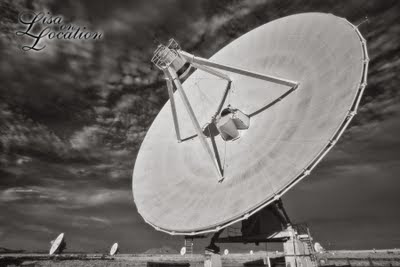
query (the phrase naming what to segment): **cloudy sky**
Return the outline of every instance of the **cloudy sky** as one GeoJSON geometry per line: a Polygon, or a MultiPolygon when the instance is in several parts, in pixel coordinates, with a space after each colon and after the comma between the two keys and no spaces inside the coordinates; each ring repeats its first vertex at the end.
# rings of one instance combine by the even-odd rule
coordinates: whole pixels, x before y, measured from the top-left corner
{"type": "Polygon", "coordinates": [[[367,40],[371,61],[367,88],[358,114],[338,144],[310,176],[287,194],[284,199],[289,214],[295,222],[308,222],[315,237],[323,246],[333,249],[400,248],[400,152],[400,76],[400,25],[398,17],[400,6],[399,1],[317,1],[283,1],[277,0],[255,1],[215,1],[211,0],[185,1],[160,0],[156,1],[94,0],[79,1],[33,0],[0,0],[0,247],[42,251],[48,249],[49,241],[60,232],[66,232],[68,251],[107,251],[113,242],[119,241],[123,252],[142,252],[148,249],[165,245],[179,249],[183,239],[157,232],[147,225],[138,214],[134,205],[131,190],[131,175],[138,149],[150,124],[167,99],[166,89],[160,73],[150,65],[150,58],[159,41],[164,42],[173,36],[180,41],[184,49],[207,58],[235,38],[256,27],[279,17],[302,12],[317,11],[326,12],[345,17],[357,25],[368,15],[369,21],[359,28],[367,40]],[[43,43],[47,46],[39,52],[20,50],[27,40],[15,34],[22,26],[18,21],[18,14],[26,10],[62,15],[64,20],[104,34],[100,40],[50,40],[43,43]]]}

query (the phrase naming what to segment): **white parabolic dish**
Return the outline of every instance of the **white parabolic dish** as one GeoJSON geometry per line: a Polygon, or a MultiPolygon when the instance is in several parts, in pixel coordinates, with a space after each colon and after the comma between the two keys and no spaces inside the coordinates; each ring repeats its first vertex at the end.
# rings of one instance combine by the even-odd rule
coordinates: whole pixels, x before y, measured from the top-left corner
{"type": "Polygon", "coordinates": [[[111,256],[115,255],[118,249],[118,243],[114,243],[111,248],[110,250],[110,254],[111,256]]]}
{"type": "MultiPolygon", "coordinates": [[[[330,14],[316,13],[307,13],[284,17],[261,26],[245,34],[218,51],[209,60],[300,82],[300,86],[281,100],[275,101],[289,91],[287,87],[225,71],[233,81],[231,91],[227,97],[225,106],[229,104],[250,116],[250,127],[238,140],[225,142],[219,135],[215,139],[223,166],[225,179],[222,183],[218,183],[214,168],[196,136],[181,143],[177,143],[169,102],[164,106],[152,124],[142,144],[136,160],[133,176],[133,189],[134,201],[141,216],[156,229],[172,234],[192,235],[215,231],[246,218],[282,195],[310,172],[332,147],[347,126],[357,109],[366,81],[368,58],[365,41],[356,27],[344,19],[330,14]]],[[[226,82],[198,69],[182,84],[201,126],[209,122],[223,96],[226,82]]],[[[175,96],[182,138],[195,135],[193,127],[180,98],[175,96]]]]}
{"type": "Polygon", "coordinates": [[[186,254],[186,247],[182,247],[180,251],[180,255],[182,255],[182,256],[186,254]]]}
{"type": "Polygon", "coordinates": [[[57,238],[53,241],[49,252],[49,255],[52,255],[57,251],[61,244],[64,238],[64,233],[60,233],[62,234],[59,234],[57,238]]]}
{"type": "Polygon", "coordinates": [[[314,248],[316,252],[320,253],[324,251],[323,247],[319,244],[321,243],[316,242],[314,245],[314,248]]]}

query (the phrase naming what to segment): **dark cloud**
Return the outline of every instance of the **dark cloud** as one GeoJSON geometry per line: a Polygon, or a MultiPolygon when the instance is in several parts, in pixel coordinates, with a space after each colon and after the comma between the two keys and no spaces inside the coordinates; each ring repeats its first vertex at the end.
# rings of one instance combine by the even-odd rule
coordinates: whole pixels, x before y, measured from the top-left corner
{"type": "Polygon", "coordinates": [[[171,37],[177,38],[184,48],[202,56],[208,57],[238,36],[273,19],[295,13],[317,11],[333,13],[359,24],[367,15],[370,21],[359,28],[367,39],[371,61],[367,88],[358,114],[341,140],[311,176],[288,193],[285,199],[290,213],[296,221],[309,221],[317,237],[332,248],[361,248],[398,246],[400,237],[393,234],[400,219],[396,212],[396,205],[400,200],[396,191],[400,185],[396,177],[399,172],[399,106],[400,27],[397,19],[400,7],[397,1],[271,1],[145,1],[59,1],[51,0],[15,1],[7,0],[0,2],[0,190],[0,246],[40,250],[47,249],[49,241],[59,232],[66,232],[70,250],[103,250],[116,240],[129,252],[139,252],[162,244],[180,247],[182,240],[155,231],[141,220],[133,204],[131,192],[131,175],[137,151],[151,122],[167,99],[164,83],[159,72],[150,65],[150,58],[159,41],[165,42],[171,37]],[[42,52],[22,52],[20,48],[23,40],[15,37],[15,31],[21,27],[17,22],[17,16],[22,10],[46,11],[63,16],[65,20],[103,32],[104,38],[95,42],[74,40],[48,42],[42,52]],[[367,244],[364,237],[378,231],[382,238],[375,237],[367,244]]]}

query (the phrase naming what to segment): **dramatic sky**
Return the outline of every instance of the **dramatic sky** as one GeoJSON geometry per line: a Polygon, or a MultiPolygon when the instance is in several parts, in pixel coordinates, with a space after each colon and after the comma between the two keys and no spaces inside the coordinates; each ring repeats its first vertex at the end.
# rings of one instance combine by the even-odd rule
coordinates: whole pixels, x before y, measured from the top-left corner
{"type": "Polygon", "coordinates": [[[400,119],[400,42],[400,1],[367,1],[321,0],[299,1],[277,0],[255,1],[180,1],[160,0],[156,1],[92,0],[81,1],[31,0],[0,0],[0,247],[17,248],[29,250],[47,250],[51,239],[61,232],[66,232],[68,251],[105,251],[117,240],[120,244],[123,252],[142,252],[148,249],[165,245],[179,249],[183,239],[158,232],[146,224],[138,214],[134,205],[131,190],[131,175],[138,149],[150,124],[168,98],[160,72],[150,66],[150,58],[158,42],[174,37],[179,40],[184,49],[207,58],[235,38],[258,26],[280,17],[301,12],[318,11],[331,13],[345,17],[357,25],[368,15],[369,21],[359,28],[367,40],[371,60],[367,88],[358,114],[341,140],[310,176],[289,192],[284,199],[289,214],[295,222],[308,222],[316,240],[329,249],[359,249],[400,247],[400,119]],[[103,33],[102,40],[53,40],[45,42],[46,48],[37,52],[20,50],[27,40],[15,34],[22,26],[18,21],[18,14],[24,10],[41,11],[62,15],[65,20],[103,33]]]}

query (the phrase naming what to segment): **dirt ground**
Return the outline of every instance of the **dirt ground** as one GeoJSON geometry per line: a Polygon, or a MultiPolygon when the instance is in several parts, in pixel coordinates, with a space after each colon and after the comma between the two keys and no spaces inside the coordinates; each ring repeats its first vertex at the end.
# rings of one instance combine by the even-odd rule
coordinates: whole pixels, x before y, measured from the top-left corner
{"type": "MultiPolygon", "coordinates": [[[[81,267],[106,267],[111,266],[115,267],[134,266],[149,266],[148,263],[155,263],[155,266],[162,266],[156,263],[163,263],[163,266],[183,266],[200,267],[204,266],[204,255],[196,254],[183,256],[174,254],[166,255],[121,254],[112,257],[107,255],[95,254],[66,254],[55,256],[50,256],[43,254],[0,254],[0,267],[7,266],[35,266],[46,267],[50,266],[65,267],[70,267],[74,266],[81,267]]],[[[339,266],[349,265],[354,266],[400,266],[400,250],[379,250],[375,251],[371,250],[369,251],[329,251],[317,254],[317,259],[320,266],[334,265],[339,266]]],[[[248,254],[230,254],[226,256],[222,256],[222,262],[224,267],[244,266],[245,263],[257,261],[261,262],[259,266],[263,266],[262,261],[268,254],[264,252],[257,252],[252,255],[248,254]]],[[[270,258],[280,256],[283,254],[269,253],[270,258]]]]}

